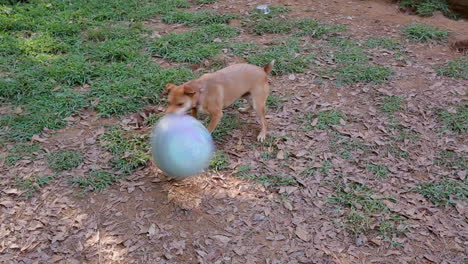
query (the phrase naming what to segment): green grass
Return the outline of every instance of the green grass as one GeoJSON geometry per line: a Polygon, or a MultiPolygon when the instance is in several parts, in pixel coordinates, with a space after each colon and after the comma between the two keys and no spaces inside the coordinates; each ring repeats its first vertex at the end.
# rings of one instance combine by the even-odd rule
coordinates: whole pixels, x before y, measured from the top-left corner
{"type": "Polygon", "coordinates": [[[353,183],[346,185],[339,183],[335,185],[335,192],[333,196],[328,197],[328,202],[347,208],[343,216],[343,221],[344,227],[356,235],[359,234],[374,231],[378,232],[388,238],[390,238],[397,234],[401,233],[403,231],[398,227],[403,223],[403,219],[400,216],[393,213],[390,210],[383,201],[386,200],[395,201],[392,199],[384,196],[364,185],[353,183]]]}
{"type": "Polygon", "coordinates": [[[285,34],[294,33],[294,35],[298,37],[302,37],[306,36],[316,38],[322,38],[326,36],[331,36],[335,35],[339,32],[344,31],[346,28],[340,25],[331,25],[315,20],[306,18],[296,19],[275,18],[267,17],[261,17],[251,21],[247,23],[250,33],[258,35],[271,34],[285,34]]]}
{"type": "Polygon", "coordinates": [[[355,138],[350,138],[349,136],[343,135],[339,133],[334,131],[331,135],[330,142],[330,150],[338,154],[343,158],[347,160],[353,160],[356,154],[354,153],[357,151],[361,151],[365,153],[370,151],[372,148],[365,144],[365,141],[355,138]]]}
{"type": "Polygon", "coordinates": [[[409,157],[409,153],[400,149],[397,147],[393,145],[391,145],[386,148],[386,150],[387,152],[392,155],[401,158],[407,158],[409,157]]]}
{"type": "Polygon", "coordinates": [[[256,43],[248,43],[238,42],[234,42],[230,44],[229,45],[229,50],[236,56],[242,57],[250,55],[255,53],[261,49],[261,46],[256,43]]]}
{"type": "Polygon", "coordinates": [[[448,37],[448,32],[441,30],[434,26],[419,24],[410,24],[402,29],[402,33],[407,39],[418,42],[441,42],[445,41],[448,37]]]}
{"type": "Polygon", "coordinates": [[[25,193],[21,194],[26,198],[30,198],[38,190],[46,185],[50,184],[53,180],[59,176],[58,174],[52,174],[54,175],[42,176],[34,176],[31,178],[24,179],[16,178],[15,181],[16,185],[25,193]]]}
{"type": "Polygon", "coordinates": [[[382,49],[395,50],[399,50],[402,48],[401,44],[398,40],[388,37],[372,37],[368,39],[364,43],[367,48],[375,49],[379,48],[382,49]]]}
{"type": "Polygon", "coordinates": [[[47,160],[48,166],[51,169],[55,171],[67,171],[77,167],[82,163],[82,156],[80,152],[76,151],[74,151],[60,150],[60,151],[52,153],[51,153],[47,156],[47,160]]]}
{"type": "MultiPolygon", "coordinates": [[[[215,129],[212,134],[213,139],[217,141],[222,141],[226,138],[225,137],[229,135],[233,129],[235,129],[239,128],[240,124],[236,116],[231,114],[225,113],[222,118],[221,122],[219,124],[215,129]]],[[[209,123],[207,119],[205,122],[205,127],[209,123]]]]}
{"type": "Polygon", "coordinates": [[[387,96],[385,97],[384,97],[383,101],[379,106],[381,110],[382,111],[387,114],[392,114],[395,112],[403,110],[403,108],[401,105],[404,101],[403,99],[397,96],[387,96]]]}
{"type": "Polygon", "coordinates": [[[344,84],[361,83],[372,83],[377,84],[382,83],[389,79],[393,73],[393,69],[384,66],[374,65],[351,64],[343,67],[340,67],[336,70],[338,83],[344,84]]]}
{"type": "Polygon", "coordinates": [[[217,24],[202,27],[198,29],[183,33],[178,34],[174,33],[164,36],[156,40],[152,45],[151,49],[154,54],[171,61],[178,62],[198,63],[202,60],[219,54],[226,45],[222,40],[228,39],[238,35],[240,31],[234,28],[224,25],[217,24]],[[221,42],[214,42],[215,39],[219,39],[221,42]]]}
{"type": "Polygon", "coordinates": [[[281,102],[281,98],[278,96],[274,94],[270,94],[267,98],[266,105],[269,110],[271,110],[276,111],[280,109],[282,104],[281,102]]]}
{"type": "Polygon", "coordinates": [[[413,189],[415,191],[421,194],[437,206],[444,206],[454,204],[456,200],[466,200],[468,193],[468,184],[467,179],[463,180],[440,180],[442,181],[424,183],[413,189]]]}
{"type": "Polygon", "coordinates": [[[42,152],[40,148],[39,144],[35,143],[33,144],[18,144],[8,150],[9,154],[5,157],[5,164],[9,166],[13,166],[18,161],[22,159],[27,159],[32,160],[36,159],[38,154],[42,152]]]}
{"type": "Polygon", "coordinates": [[[464,153],[459,153],[451,151],[441,151],[443,152],[439,152],[436,158],[434,163],[439,166],[445,166],[443,167],[454,169],[452,168],[457,168],[461,170],[465,170],[468,169],[468,156],[464,153]]]}
{"type": "Polygon", "coordinates": [[[157,114],[153,114],[148,117],[145,121],[148,125],[149,126],[153,127],[159,120],[160,119],[164,116],[164,113],[159,113],[157,114]]]}
{"type": "Polygon", "coordinates": [[[35,134],[40,134],[44,128],[55,129],[63,128],[67,123],[63,119],[78,111],[88,104],[86,100],[76,92],[67,91],[50,94],[46,93],[38,95],[32,98],[25,98],[26,104],[22,106],[24,109],[24,113],[20,114],[11,114],[0,117],[0,137],[3,133],[8,138],[19,141],[25,141],[30,139],[35,134]]]}
{"type": "Polygon", "coordinates": [[[252,181],[261,184],[266,187],[292,186],[297,185],[297,182],[294,177],[285,175],[278,175],[274,174],[270,175],[261,175],[244,172],[238,175],[240,178],[252,181]]]}
{"type": "Polygon", "coordinates": [[[137,110],[146,104],[160,102],[160,93],[167,82],[184,81],[192,76],[191,71],[184,69],[163,69],[152,61],[146,48],[151,40],[146,36],[153,31],[140,23],[157,15],[165,15],[190,6],[188,2],[183,0],[115,0],[77,0],[72,3],[56,0],[52,0],[46,3],[28,2],[17,5],[7,5],[2,7],[0,13],[0,71],[3,75],[0,79],[0,103],[7,102],[23,108],[24,112],[0,117],[0,137],[13,141],[27,141],[35,134],[40,134],[44,128],[57,129],[64,127],[67,123],[63,119],[90,106],[99,112],[101,116],[120,115],[137,110]],[[92,91],[76,92],[72,89],[87,84],[92,91]]]}
{"type": "Polygon", "coordinates": [[[251,13],[251,17],[255,19],[261,19],[259,18],[266,19],[275,19],[279,16],[284,15],[290,12],[293,9],[284,6],[272,5],[270,7],[269,5],[270,13],[268,14],[264,14],[260,11],[254,8],[252,12],[251,13]]]}
{"type": "Polygon", "coordinates": [[[295,25],[293,21],[285,19],[260,19],[253,22],[251,27],[250,32],[257,35],[272,34],[284,34],[291,33],[295,25]]]}
{"type": "Polygon", "coordinates": [[[207,10],[195,12],[179,11],[175,11],[167,14],[161,18],[164,23],[175,24],[183,24],[189,26],[201,26],[215,24],[224,24],[230,22],[228,21],[237,17],[237,15],[231,14],[216,14],[215,12],[207,10]]]}
{"type": "Polygon", "coordinates": [[[383,165],[379,165],[369,164],[366,166],[368,170],[372,173],[378,178],[386,178],[390,173],[390,172],[386,166],[383,165]]]}
{"type": "Polygon", "coordinates": [[[294,27],[300,30],[295,34],[300,37],[307,36],[317,38],[322,38],[326,36],[329,37],[336,35],[338,33],[346,30],[346,27],[342,25],[332,25],[328,24],[312,19],[302,18],[295,21],[294,27]]]}
{"type": "Polygon", "coordinates": [[[305,120],[306,124],[305,126],[306,130],[318,129],[325,130],[331,128],[331,126],[336,125],[340,125],[341,120],[344,120],[345,116],[339,111],[335,110],[327,110],[321,112],[317,114],[310,114],[306,116],[305,120]],[[312,124],[316,118],[317,122],[315,126],[312,125],[312,124]]]}
{"type": "Polygon", "coordinates": [[[331,163],[329,161],[325,161],[320,165],[322,166],[317,168],[313,167],[309,167],[303,170],[300,174],[301,177],[305,177],[305,178],[313,176],[317,174],[318,173],[320,173],[325,176],[333,167],[331,163]]]}
{"type": "Polygon", "coordinates": [[[444,65],[438,67],[437,72],[438,75],[468,80],[468,57],[462,57],[464,58],[460,58],[452,60],[448,62],[444,65]]]}
{"type": "Polygon", "coordinates": [[[401,0],[399,6],[403,9],[413,11],[418,15],[424,17],[428,17],[433,16],[436,11],[440,11],[447,17],[453,19],[457,19],[458,15],[452,12],[447,1],[445,0],[401,0]]]}
{"type": "Polygon", "coordinates": [[[200,5],[203,4],[212,4],[216,2],[218,0],[195,0],[195,3],[200,5]]]}
{"type": "Polygon", "coordinates": [[[99,102],[92,107],[98,111],[100,116],[106,117],[118,115],[119,116],[127,113],[136,111],[148,104],[156,104],[162,102],[162,93],[167,83],[181,83],[190,79],[194,78],[194,74],[189,70],[185,68],[175,68],[163,69],[148,59],[144,59],[138,60],[131,64],[120,62],[107,65],[97,70],[99,76],[93,83],[93,87],[89,94],[90,100],[99,102]]]}
{"type": "Polygon", "coordinates": [[[113,127],[99,138],[101,145],[108,151],[114,155],[111,161],[114,170],[126,174],[130,173],[136,169],[146,164],[150,158],[149,143],[149,136],[145,134],[132,133],[124,130],[118,127],[113,127]]]}
{"type": "Polygon", "coordinates": [[[215,152],[210,162],[209,169],[210,167],[210,170],[216,173],[222,170],[229,168],[229,156],[224,152],[225,151],[219,150],[215,152]]]}
{"type": "Polygon", "coordinates": [[[84,192],[93,191],[102,192],[106,188],[111,185],[120,178],[113,173],[115,172],[108,171],[104,171],[92,170],[87,178],[73,178],[67,179],[70,183],[75,184],[82,188],[84,192]]]}
{"type": "Polygon", "coordinates": [[[359,42],[355,40],[346,37],[340,36],[334,36],[330,38],[327,41],[328,44],[333,47],[337,47],[342,49],[346,49],[346,48],[358,46],[359,42]]]}
{"type": "Polygon", "coordinates": [[[275,64],[271,74],[275,75],[279,75],[287,73],[301,73],[310,67],[311,61],[314,56],[297,56],[303,49],[300,45],[299,40],[295,39],[288,39],[281,43],[267,48],[255,54],[251,54],[246,58],[248,62],[259,66],[263,66],[269,63],[273,60],[275,60],[275,64]]]}
{"type": "Polygon", "coordinates": [[[438,112],[439,120],[444,123],[445,130],[450,130],[456,133],[464,133],[468,131],[468,103],[463,103],[456,106],[455,111],[442,110],[438,112]]]}
{"type": "Polygon", "coordinates": [[[340,50],[335,54],[334,58],[335,62],[343,64],[348,64],[366,62],[370,60],[367,56],[365,51],[361,48],[357,46],[349,46],[340,50]]]}

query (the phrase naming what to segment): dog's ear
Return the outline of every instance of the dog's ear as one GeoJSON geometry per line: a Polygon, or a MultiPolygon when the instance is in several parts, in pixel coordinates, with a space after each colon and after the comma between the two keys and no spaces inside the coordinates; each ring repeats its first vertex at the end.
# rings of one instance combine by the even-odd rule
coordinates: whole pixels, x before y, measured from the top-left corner
{"type": "Polygon", "coordinates": [[[184,85],[184,93],[188,95],[194,95],[196,92],[195,88],[192,86],[188,85],[184,85]]]}
{"type": "Polygon", "coordinates": [[[168,83],[166,86],[166,93],[169,93],[173,88],[177,87],[177,86],[171,83],[168,83]]]}

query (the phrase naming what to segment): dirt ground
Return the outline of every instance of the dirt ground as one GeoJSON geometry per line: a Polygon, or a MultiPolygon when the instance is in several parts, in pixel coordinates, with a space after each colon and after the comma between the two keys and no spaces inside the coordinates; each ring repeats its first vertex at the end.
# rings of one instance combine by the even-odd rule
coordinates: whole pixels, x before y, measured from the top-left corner
{"type": "MultiPolygon", "coordinates": [[[[7,263],[322,263],[466,263],[468,234],[466,200],[447,207],[437,207],[421,195],[407,190],[419,184],[444,175],[466,178],[466,171],[454,172],[433,163],[436,153],[442,149],[467,154],[467,137],[438,133],[439,122],[433,109],[465,102],[468,81],[437,76],[432,66],[463,56],[445,45],[431,44],[418,44],[407,42],[404,48],[410,58],[406,63],[393,62],[394,79],[376,86],[357,84],[345,88],[337,86],[333,80],[319,80],[315,72],[271,77],[273,93],[283,98],[279,110],[268,113],[271,135],[275,135],[277,147],[290,155],[288,159],[279,154],[274,159],[260,159],[261,148],[254,144],[259,129],[253,114],[239,114],[242,124],[240,128],[233,130],[227,141],[216,146],[229,154],[231,168],[217,173],[209,173],[180,182],[168,181],[154,165],[149,165],[102,192],[77,195],[79,190],[66,181],[59,181],[43,188],[31,198],[25,200],[13,179],[18,175],[33,175],[38,172],[50,173],[44,158],[21,161],[14,167],[1,166],[0,188],[0,263],[7,263]],[[340,214],[326,199],[334,193],[334,188],[324,183],[337,175],[346,175],[349,182],[365,183],[383,195],[391,195],[399,202],[386,204],[392,210],[405,218],[408,231],[394,238],[395,246],[372,232],[357,237],[336,222],[340,214]],[[376,152],[361,155],[355,160],[345,160],[330,149],[330,132],[321,130],[304,131],[297,117],[302,113],[337,108],[354,117],[336,130],[378,147],[387,146],[392,135],[385,127],[389,119],[375,108],[381,94],[405,97],[405,112],[398,116],[400,123],[420,135],[420,140],[400,142],[397,147],[408,152],[410,157],[401,158],[376,152]],[[252,171],[262,174],[287,174],[297,178],[298,185],[270,188],[233,176],[238,164],[249,164],[252,171]],[[328,173],[300,179],[299,174],[312,163],[319,167],[323,160],[333,165],[328,173]],[[383,180],[375,178],[363,165],[375,162],[387,166],[392,176],[383,180]]],[[[341,1],[317,0],[276,0],[265,4],[286,5],[294,10],[288,16],[304,16],[347,25],[351,36],[356,39],[378,36],[400,37],[399,28],[413,22],[422,22],[445,28],[461,36],[468,36],[468,22],[450,20],[439,14],[428,19],[401,13],[395,4],[387,1],[352,0],[341,1]]],[[[120,123],[128,130],[148,131],[151,127],[136,127],[132,114],[124,120],[97,118],[94,112],[85,111],[69,120],[70,125],[46,138],[40,139],[48,152],[63,148],[78,149],[84,154],[84,163],[61,177],[85,175],[93,166],[104,166],[111,157],[96,141],[104,131],[104,125],[120,123]]],[[[211,6],[220,12],[248,12],[262,1],[222,0],[211,6]]],[[[271,36],[252,36],[243,34],[237,38],[265,43],[271,40],[271,36]]],[[[147,23],[156,29],[171,29],[155,20],[147,23]]],[[[373,61],[383,61],[381,54],[372,54],[373,61]]]]}

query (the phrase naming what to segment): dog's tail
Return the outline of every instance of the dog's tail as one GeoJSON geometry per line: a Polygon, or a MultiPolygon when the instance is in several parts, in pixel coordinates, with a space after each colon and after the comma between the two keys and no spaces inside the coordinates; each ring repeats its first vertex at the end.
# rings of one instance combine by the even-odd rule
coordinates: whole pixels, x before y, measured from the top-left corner
{"type": "Polygon", "coordinates": [[[271,62],[263,67],[264,70],[267,75],[272,71],[274,66],[275,60],[272,60],[271,62]]]}

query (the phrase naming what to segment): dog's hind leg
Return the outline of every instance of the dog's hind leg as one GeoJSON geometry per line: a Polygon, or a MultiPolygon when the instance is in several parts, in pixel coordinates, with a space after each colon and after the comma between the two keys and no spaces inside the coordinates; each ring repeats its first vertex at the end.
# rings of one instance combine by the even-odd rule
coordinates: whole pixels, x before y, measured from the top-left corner
{"type": "Polygon", "coordinates": [[[253,106],[260,120],[261,126],[261,130],[257,138],[258,141],[262,142],[265,140],[267,131],[267,122],[265,117],[266,103],[269,91],[269,87],[266,83],[264,89],[256,89],[251,93],[253,106]]]}

